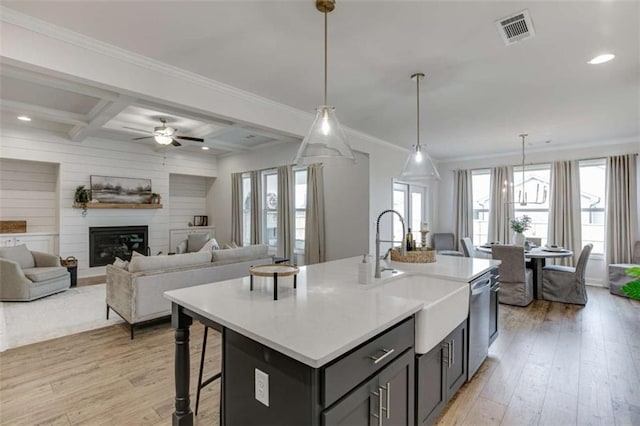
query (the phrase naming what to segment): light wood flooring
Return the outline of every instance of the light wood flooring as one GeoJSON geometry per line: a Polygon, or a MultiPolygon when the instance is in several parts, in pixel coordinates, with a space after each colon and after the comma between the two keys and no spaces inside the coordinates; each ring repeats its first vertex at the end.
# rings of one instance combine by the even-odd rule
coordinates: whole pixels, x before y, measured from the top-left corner
{"type": "MultiPolygon", "coordinates": [[[[500,305],[500,336],[490,349],[489,357],[473,379],[463,387],[441,415],[438,424],[510,425],[521,424],[569,425],[574,424],[599,424],[640,425],[640,302],[613,296],[603,289],[589,288],[590,301],[586,307],[537,301],[525,309],[500,305]]],[[[137,330],[135,340],[129,340],[127,326],[118,325],[9,350],[0,354],[0,419],[2,424],[13,425],[55,424],[64,425],[101,425],[170,424],[173,410],[173,333],[168,322],[137,330]]],[[[197,424],[217,425],[219,385],[215,382],[203,391],[197,424]]],[[[196,383],[203,327],[197,323],[191,328],[192,390],[196,383]]],[[[205,375],[218,372],[220,343],[216,332],[209,334],[205,375]]],[[[192,408],[196,394],[192,391],[192,408]]]]}

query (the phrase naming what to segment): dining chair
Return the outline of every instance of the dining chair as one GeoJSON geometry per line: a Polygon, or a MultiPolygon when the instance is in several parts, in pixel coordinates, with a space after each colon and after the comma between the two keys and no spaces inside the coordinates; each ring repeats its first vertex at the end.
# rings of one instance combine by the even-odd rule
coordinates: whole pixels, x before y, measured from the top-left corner
{"type": "Polygon", "coordinates": [[[520,246],[502,245],[492,245],[492,254],[493,258],[501,261],[499,268],[499,281],[500,285],[499,298],[499,303],[518,306],[528,306],[533,300],[533,271],[525,267],[524,247],[520,246]]]}
{"type": "Polygon", "coordinates": [[[542,238],[538,237],[526,237],[526,240],[538,247],[542,246],[541,245],[542,238]]]}
{"type": "Polygon", "coordinates": [[[572,267],[556,265],[550,265],[542,268],[542,298],[545,300],[575,304],[586,305],[588,298],[585,283],[585,274],[587,262],[593,248],[593,244],[587,244],[583,248],[577,263],[576,267],[572,267]]]}
{"type": "Polygon", "coordinates": [[[439,255],[460,256],[464,256],[464,254],[460,251],[455,250],[455,238],[453,233],[434,233],[433,238],[433,247],[439,255]]]}
{"type": "Polygon", "coordinates": [[[462,249],[463,249],[464,255],[466,257],[476,257],[475,254],[475,249],[472,242],[471,238],[467,237],[465,237],[460,240],[462,249]]]}
{"type": "Polygon", "coordinates": [[[609,289],[610,293],[620,296],[629,297],[626,293],[622,292],[621,288],[629,282],[634,280],[634,277],[627,275],[626,270],[632,267],[640,267],[640,241],[636,241],[634,247],[631,262],[627,264],[609,264],[608,267],[609,289]]]}

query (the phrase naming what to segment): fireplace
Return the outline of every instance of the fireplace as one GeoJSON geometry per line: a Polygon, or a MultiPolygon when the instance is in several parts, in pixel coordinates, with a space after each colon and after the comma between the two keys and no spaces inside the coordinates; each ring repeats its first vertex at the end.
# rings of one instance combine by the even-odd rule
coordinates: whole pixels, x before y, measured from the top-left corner
{"type": "Polygon", "coordinates": [[[147,254],[148,238],[148,226],[119,226],[115,227],[89,227],[89,249],[90,253],[89,266],[92,267],[103,266],[113,263],[116,257],[126,260],[130,260],[133,251],[143,254],[147,254]]]}

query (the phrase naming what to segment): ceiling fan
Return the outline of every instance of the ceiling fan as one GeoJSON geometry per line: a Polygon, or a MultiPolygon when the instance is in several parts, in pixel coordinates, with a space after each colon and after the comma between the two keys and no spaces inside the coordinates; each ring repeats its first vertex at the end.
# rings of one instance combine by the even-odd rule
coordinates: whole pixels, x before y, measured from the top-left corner
{"type": "Polygon", "coordinates": [[[204,142],[204,138],[197,138],[193,137],[176,135],[178,129],[172,127],[167,125],[167,120],[163,118],[158,119],[163,125],[155,127],[152,132],[146,130],[136,129],[128,127],[124,127],[129,129],[151,133],[151,136],[149,136],[134,138],[131,140],[140,140],[150,138],[154,138],[157,143],[161,145],[168,145],[170,144],[177,147],[182,145],[177,139],[199,142],[204,142]]]}

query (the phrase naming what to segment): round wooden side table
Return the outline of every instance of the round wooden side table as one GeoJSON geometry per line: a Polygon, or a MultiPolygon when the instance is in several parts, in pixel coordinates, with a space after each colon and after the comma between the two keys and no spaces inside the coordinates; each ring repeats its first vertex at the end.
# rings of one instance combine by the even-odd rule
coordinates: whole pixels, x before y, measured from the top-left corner
{"type": "Polygon", "coordinates": [[[250,290],[253,291],[254,276],[269,277],[273,277],[274,283],[274,294],[273,296],[274,300],[278,300],[278,289],[277,285],[278,281],[278,276],[284,277],[285,276],[293,276],[294,289],[297,288],[297,276],[299,269],[296,265],[281,263],[279,264],[269,264],[252,266],[249,268],[250,276],[250,290]]]}

